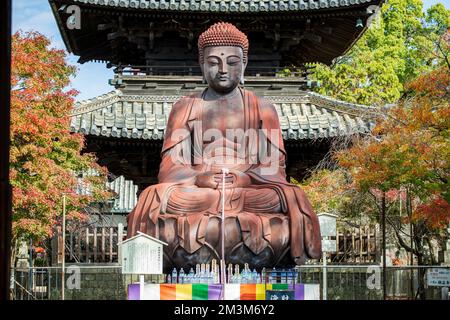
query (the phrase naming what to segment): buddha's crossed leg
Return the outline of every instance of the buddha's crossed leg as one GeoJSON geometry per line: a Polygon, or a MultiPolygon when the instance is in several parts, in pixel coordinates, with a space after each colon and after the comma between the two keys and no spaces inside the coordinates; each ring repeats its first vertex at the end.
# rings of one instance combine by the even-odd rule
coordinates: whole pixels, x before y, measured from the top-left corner
{"type": "MultiPolygon", "coordinates": [[[[190,187],[179,187],[173,189],[168,197],[166,209],[165,213],[187,215],[196,213],[207,212],[213,214],[222,212],[222,194],[221,190],[217,189],[190,187]]],[[[237,213],[241,212],[256,213],[282,213],[281,202],[278,194],[275,190],[268,188],[262,188],[258,189],[250,188],[225,189],[225,213],[237,213]]]]}
{"type": "MultiPolygon", "coordinates": [[[[279,195],[275,190],[268,188],[255,189],[251,188],[226,189],[225,202],[225,248],[228,261],[237,263],[239,259],[243,257],[252,265],[258,265],[262,260],[266,263],[275,263],[284,257],[289,247],[289,219],[287,215],[282,213],[279,195]]],[[[175,253],[173,263],[182,265],[180,261],[194,261],[202,259],[220,258],[221,238],[221,190],[198,188],[177,187],[171,191],[167,201],[166,210],[161,216],[165,230],[161,234],[171,235],[169,239],[162,239],[172,244],[170,250],[175,253]]]]}

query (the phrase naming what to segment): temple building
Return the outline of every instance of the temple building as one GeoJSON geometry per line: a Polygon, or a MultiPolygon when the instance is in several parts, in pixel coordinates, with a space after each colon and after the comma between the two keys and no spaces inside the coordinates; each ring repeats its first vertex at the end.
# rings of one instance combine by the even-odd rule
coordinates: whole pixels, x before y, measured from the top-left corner
{"type": "Polygon", "coordinates": [[[245,87],[274,103],[279,117],[287,154],[287,175],[298,180],[303,179],[309,170],[326,156],[334,139],[370,131],[371,124],[367,116],[370,107],[335,100],[312,92],[320,83],[308,79],[308,63],[319,62],[331,65],[336,58],[346,53],[366,29],[370,18],[376,11],[382,0],[149,0],[49,0],[61,34],[68,51],[79,57],[79,63],[94,61],[104,62],[114,70],[114,78],[110,80],[112,91],[89,100],[77,103],[72,113],[71,132],[86,135],[86,151],[97,154],[99,164],[105,166],[118,179],[110,184],[119,197],[107,209],[120,216],[122,224],[136,202],[137,194],[149,185],[157,183],[160,156],[166,123],[173,103],[181,97],[205,89],[198,61],[197,40],[199,35],[215,22],[224,21],[233,23],[248,36],[250,44],[248,65],[245,76],[245,87]]]}

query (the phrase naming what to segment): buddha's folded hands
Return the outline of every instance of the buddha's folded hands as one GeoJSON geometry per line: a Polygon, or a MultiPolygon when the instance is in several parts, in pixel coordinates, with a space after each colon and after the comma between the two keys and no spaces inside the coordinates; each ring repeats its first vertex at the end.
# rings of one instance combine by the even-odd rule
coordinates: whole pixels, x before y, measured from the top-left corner
{"type": "MultiPolygon", "coordinates": [[[[243,188],[247,187],[251,185],[251,180],[249,176],[244,172],[236,170],[230,170],[228,174],[226,175],[225,180],[225,188],[243,188]]],[[[216,175],[214,176],[215,180],[218,184],[218,188],[222,188],[223,181],[223,177],[221,173],[220,175],[216,175]]]]}
{"type": "MultiPolygon", "coordinates": [[[[196,186],[200,188],[204,188],[219,189],[223,187],[223,182],[224,178],[222,172],[217,170],[212,171],[208,171],[198,174],[196,178],[196,186]]],[[[228,174],[225,175],[225,188],[243,188],[247,187],[251,185],[251,180],[249,176],[245,173],[237,170],[230,170],[228,174]]]]}
{"type": "Polygon", "coordinates": [[[195,181],[196,186],[200,188],[204,188],[217,189],[218,185],[218,181],[217,183],[214,178],[216,174],[217,175],[220,174],[220,171],[207,171],[205,172],[199,173],[196,177],[196,183],[195,181]]]}

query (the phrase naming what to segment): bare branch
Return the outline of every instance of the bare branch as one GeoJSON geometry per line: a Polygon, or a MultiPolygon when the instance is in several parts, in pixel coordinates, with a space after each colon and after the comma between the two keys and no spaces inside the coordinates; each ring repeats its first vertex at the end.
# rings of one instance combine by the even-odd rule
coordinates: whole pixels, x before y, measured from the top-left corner
{"type": "Polygon", "coordinates": [[[404,240],[400,234],[400,233],[397,227],[392,222],[388,217],[386,217],[386,221],[391,225],[397,238],[399,243],[406,251],[411,252],[415,255],[419,255],[419,254],[418,250],[411,248],[404,240]]]}

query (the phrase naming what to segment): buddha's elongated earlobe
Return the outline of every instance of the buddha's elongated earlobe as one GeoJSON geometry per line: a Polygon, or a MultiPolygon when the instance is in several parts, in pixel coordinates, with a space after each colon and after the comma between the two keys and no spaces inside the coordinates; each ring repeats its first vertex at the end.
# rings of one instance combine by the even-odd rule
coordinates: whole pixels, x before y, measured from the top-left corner
{"type": "Polygon", "coordinates": [[[248,60],[246,55],[245,54],[244,52],[243,62],[243,66],[240,79],[240,83],[243,87],[245,83],[245,76],[244,78],[245,71],[247,67],[248,60]]]}
{"type": "Polygon", "coordinates": [[[201,58],[199,62],[202,75],[202,84],[206,84],[207,83],[206,78],[204,73],[203,62],[201,58]]]}

